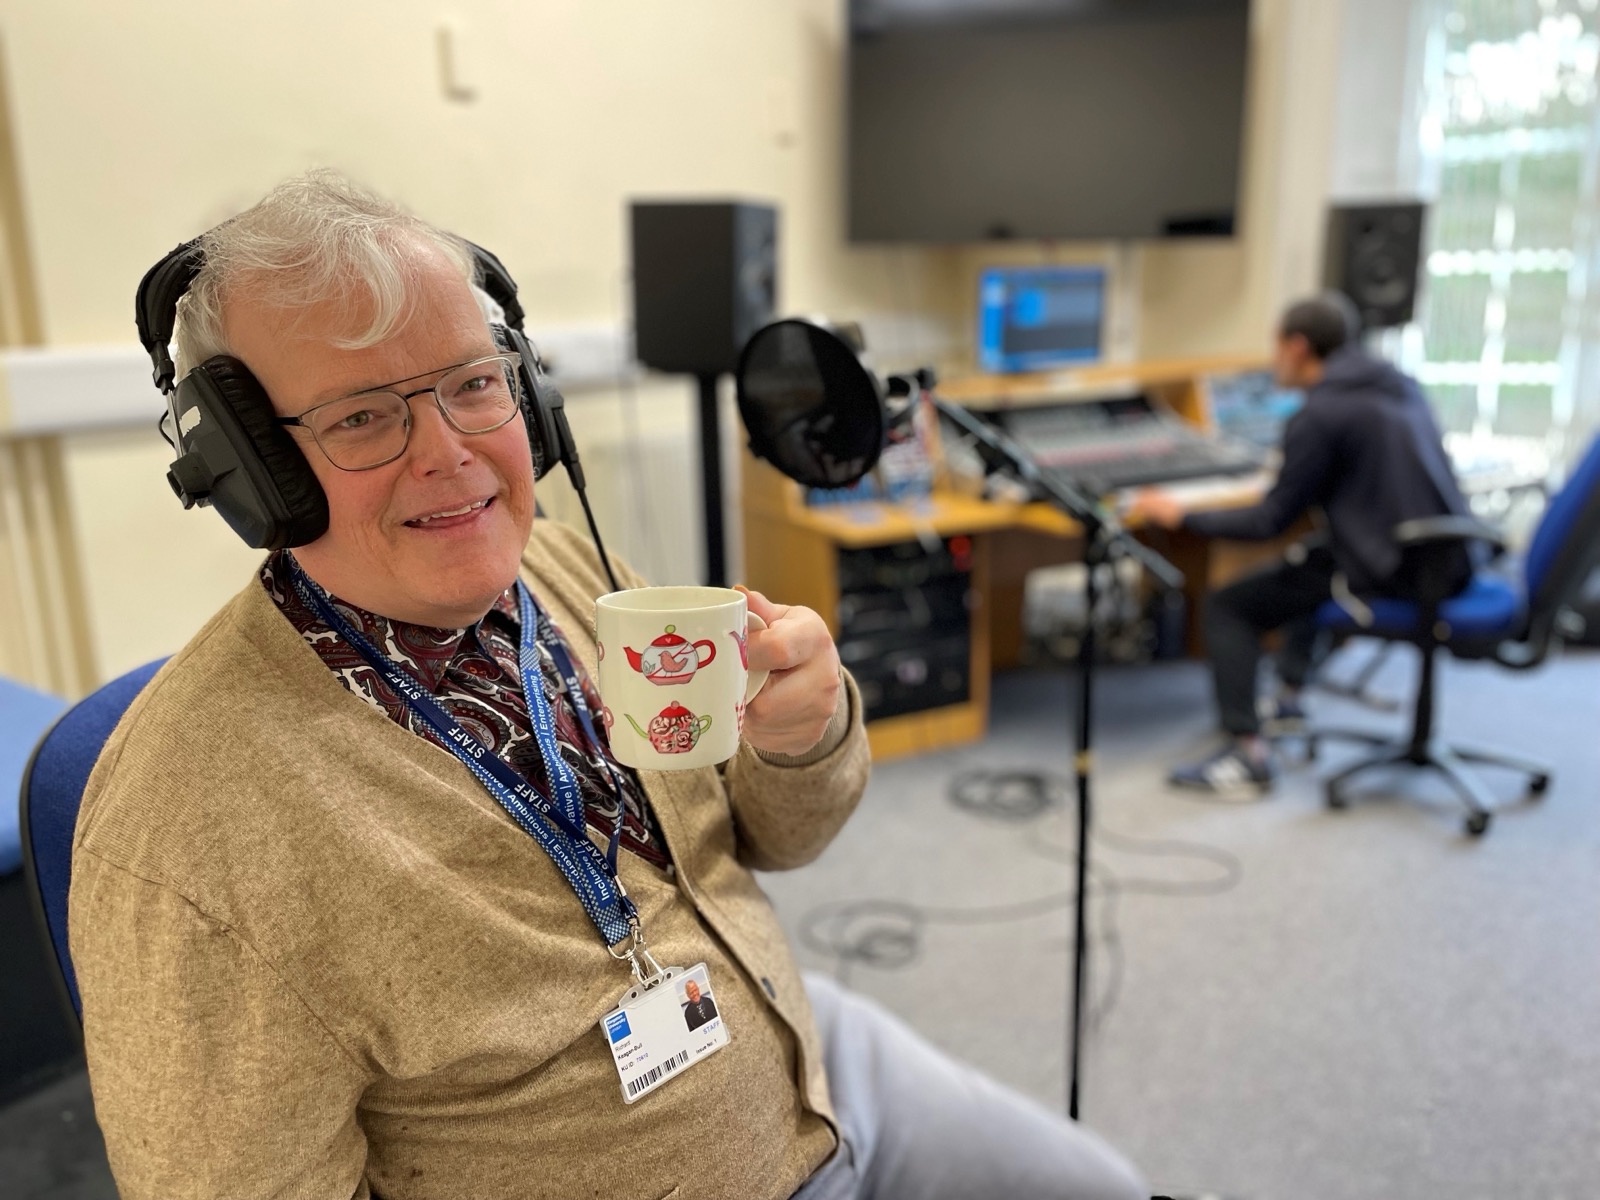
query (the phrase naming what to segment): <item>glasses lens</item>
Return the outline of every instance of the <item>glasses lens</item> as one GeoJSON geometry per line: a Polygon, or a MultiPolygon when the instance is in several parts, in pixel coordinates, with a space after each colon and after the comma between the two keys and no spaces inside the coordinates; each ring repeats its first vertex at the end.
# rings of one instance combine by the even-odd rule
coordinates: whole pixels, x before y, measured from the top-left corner
{"type": "Polygon", "coordinates": [[[378,465],[397,457],[405,448],[409,422],[409,410],[404,400],[395,393],[380,392],[353,396],[319,407],[303,419],[334,466],[347,470],[358,470],[378,465]]]}
{"type": "Polygon", "coordinates": [[[517,413],[516,392],[510,361],[503,358],[494,358],[455,369],[442,378],[435,390],[454,424],[464,433],[488,432],[508,422],[517,413]]]}

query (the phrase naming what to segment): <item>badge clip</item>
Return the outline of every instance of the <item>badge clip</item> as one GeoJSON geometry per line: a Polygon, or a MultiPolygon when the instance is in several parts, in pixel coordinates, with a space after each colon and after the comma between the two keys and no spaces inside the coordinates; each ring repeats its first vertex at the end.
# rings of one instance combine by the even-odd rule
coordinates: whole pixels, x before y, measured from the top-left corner
{"type": "Polygon", "coordinates": [[[608,951],[614,959],[628,962],[633,976],[637,983],[637,990],[641,992],[655,987],[669,976],[670,971],[661,967],[650,951],[643,936],[641,927],[636,920],[632,924],[630,946],[620,954],[615,948],[608,947],[608,951]]]}

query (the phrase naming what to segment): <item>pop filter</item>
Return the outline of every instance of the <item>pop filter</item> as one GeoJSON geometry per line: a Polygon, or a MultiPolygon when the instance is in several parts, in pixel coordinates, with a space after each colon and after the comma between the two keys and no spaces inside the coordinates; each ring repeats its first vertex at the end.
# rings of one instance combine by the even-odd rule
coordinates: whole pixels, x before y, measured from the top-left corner
{"type": "Polygon", "coordinates": [[[859,359],[858,350],[839,330],[791,318],[770,324],[754,333],[741,352],[736,375],[738,405],[753,455],[768,461],[781,473],[807,487],[838,488],[852,486],[876,465],[886,438],[886,415],[881,385],[859,359]]]}

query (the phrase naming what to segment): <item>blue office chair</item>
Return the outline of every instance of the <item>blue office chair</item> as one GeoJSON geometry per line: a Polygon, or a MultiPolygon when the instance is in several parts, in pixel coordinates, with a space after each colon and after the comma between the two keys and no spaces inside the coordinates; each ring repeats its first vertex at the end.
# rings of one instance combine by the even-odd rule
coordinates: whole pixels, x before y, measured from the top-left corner
{"type": "MultiPolygon", "coordinates": [[[[56,983],[59,976],[52,951],[37,936],[36,910],[22,867],[23,853],[18,809],[0,801],[0,957],[0,1107],[46,1083],[74,1064],[78,1051],[76,1026],[60,1008],[56,983]]],[[[16,796],[25,766],[39,739],[69,704],[64,700],[0,676],[0,796],[16,796]]]]}
{"type": "Polygon", "coordinates": [[[1523,756],[1486,748],[1448,745],[1434,731],[1436,656],[1441,647],[1462,658],[1492,659],[1511,669],[1528,669],[1542,662],[1572,616],[1566,609],[1600,559],[1600,438],[1596,439],[1544,513],[1523,561],[1519,579],[1478,571],[1458,593],[1460,550],[1475,540],[1504,548],[1499,533],[1469,517],[1425,518],[1401,523],[1394,532],[1404,554],[1402,577],[1408,579],[1407,598],[1330,601],[1317,612],[1318,623],[1331,631],[1417,644],[1421,653],[1421,671],[1410,734],[1403,742],[1359,730],[1314,730],[1308,737],[1308,751],[1314,758],[1320,739],[1349,739],[1378,748],[1376,752],[1325,780],[1326,805],[1336,809],[1347,807],[1345,787],[1356,775],[1378,766],[1407,764],[1440,772],[1455,789],[1467,807],[1466,832],[1476,837],[1489,829],[1493,799],[1467,763],[1503,766],[1528,775],[1530,794],[1540,795],[1550,786],[1551,767],[1523,756]]]}
{"type": "Polygon", "coordinates": [[[63,987],[63,1000],[81,1022],[81,1002],[68,948],[67,907],[73,840],[79,807],[88,778],[102,748],[129,705],[164,662],[164,658],[135,669],[106,684],[67,710],[41,738],[22,775],[20,805],[23,863],[28,890],[36,902],[41,931],[52,946],[63,987]]]}

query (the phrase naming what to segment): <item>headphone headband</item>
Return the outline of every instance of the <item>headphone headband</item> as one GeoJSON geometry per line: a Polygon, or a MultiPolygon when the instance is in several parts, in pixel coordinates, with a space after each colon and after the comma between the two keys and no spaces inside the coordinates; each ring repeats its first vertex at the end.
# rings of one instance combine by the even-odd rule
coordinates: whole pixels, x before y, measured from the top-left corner
{"type": "Polygon", "coordinates": [[[504,310],[507,327],[521,332],[524,327],[525,313],[517,298],[518,288],[511,276],[496,255],[472,242],[463,240],[475,256],[481,287],[504,310]]]}
{"type": "Polygon", "coordinates": [[[174,330],[178,300],[185,294],[204,264],[204,255],[200,237],[180,244],[145,273],[136,292],[136,322],[140,341],[152,360],[154,383],[162,393],[171,394],[175,384],[175,368],[169,349],[174,330]]]}
{"type": "MultiPolygon", "coordinates": [[[[147,271],[141,280],[136,293],[136,323],[141,343],[152,361],[154,383],[163,394],[171,393],[175,385],[175,366],[169,351],[175,327],[177,303],[190,287],[204,265],[205,256],[200,237],[180,244],[147,271]]],[[[473,254],[482,289],[504,310],[507,327],[521,331],[524,327],[525,313],[517,298],[517,285],[496,255],[472,242],[461,239],[473,254]]]]}

